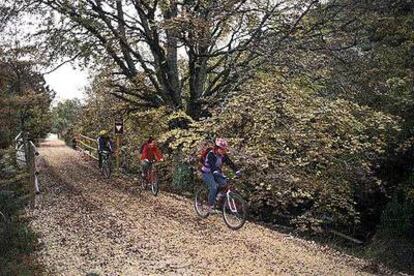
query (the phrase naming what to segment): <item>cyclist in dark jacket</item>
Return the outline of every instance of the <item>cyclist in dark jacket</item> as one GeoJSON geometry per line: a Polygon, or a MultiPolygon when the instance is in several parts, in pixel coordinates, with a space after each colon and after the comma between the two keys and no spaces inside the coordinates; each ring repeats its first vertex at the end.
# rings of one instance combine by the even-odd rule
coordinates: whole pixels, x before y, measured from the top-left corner
{"type": "Polygon", "coordinates": [[[235,175],[240,175],[240,172],[235,165],[227,155],[228,148],[228,144],[226,140],[221,138],[217,138],[214,148],[208,152],[204,161],[202,169],[201,168],[203,181],[206,183],[209,189],[208,204],[209,202],[209,213],[214,206],[219,187],[225,186],[227,183],[226,177],[224,175],[221,168],[223,164],[227,165],[237,174],[235,175]]]}
{"type": "Polygon", "coordinates": [[[103,130],[99,132],[99,135],[97,139],[98,149],[99,168],[103,167],[102,166],[102,152],[105,151],[112,153],[113,151],[113,144],[109,136],[109,135],[108,131],[104,130],[103,130]]]}

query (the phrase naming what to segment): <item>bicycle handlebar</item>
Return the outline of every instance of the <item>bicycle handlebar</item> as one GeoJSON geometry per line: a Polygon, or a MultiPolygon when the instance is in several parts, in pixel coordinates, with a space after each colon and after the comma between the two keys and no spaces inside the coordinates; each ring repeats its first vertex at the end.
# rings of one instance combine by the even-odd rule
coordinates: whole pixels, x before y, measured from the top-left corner
{"type": "Polygon", "coordinates": [[[165,161],[165,159],[159,160],[155,160],[143,159],[145,160],[141,160],[143,161],[151,163],[161,162],[165,161]]]}

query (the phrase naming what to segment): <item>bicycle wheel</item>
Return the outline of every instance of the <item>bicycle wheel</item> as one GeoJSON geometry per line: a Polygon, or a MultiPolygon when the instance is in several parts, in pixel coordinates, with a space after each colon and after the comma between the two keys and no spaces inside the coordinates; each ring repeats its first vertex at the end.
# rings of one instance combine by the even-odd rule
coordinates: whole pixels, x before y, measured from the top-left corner
{"type": "Polygon", "coordinates": [[[146,177],[142,177],[141,180],[141,189],[142,191],[146,190],[147,185],[147,181],[146,177]]]}
{"type": "Polygon", "coordinates": [[[156,181],[152,183],[151,186],[151,191],[154,196],[157,196],[159,191],[158,181],[156,181]]]}
{"type": "Polygon", "coordinates": [[[207,187],[203,186],[195,193],[194,205],[196,213],[202,218],[206,218],[209,216],[208,207],[208,195],[209,193],[207,187]]]}
{"type": "Polygon", "coordinates": [[[159,191],[159,188],[157,175],[155,170],[151,170],[151,191],[154,196],[158,196],[157,195],[159,191]]]}
{"type": "Polygon", "coordinates": [[[247,205],[243,198],[237,193],[231,192],[228,198],[225,199],[225,203],[223,205],[223,218],[225,222],[228,227],[234,230],[238,230],[243,226],[246,220],[247,216],[247,205]]]}
{"type": "Polygon", "coordinates": [[[111,174],[111,167],[109,162],[107,161],[103,163],[102,166],[102,170],[103,174],[106,178],[110,178],[111,174]]]}

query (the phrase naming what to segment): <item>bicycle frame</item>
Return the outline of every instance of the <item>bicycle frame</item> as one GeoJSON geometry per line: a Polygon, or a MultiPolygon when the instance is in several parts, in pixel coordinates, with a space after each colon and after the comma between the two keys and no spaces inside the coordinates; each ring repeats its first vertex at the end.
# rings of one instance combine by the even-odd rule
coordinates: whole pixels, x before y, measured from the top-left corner
{"type": "Polygon", "coordinates": [[[149,168],[148,168],[145,176],[145,180],[150,184],[153,183],[156,177],[156,169],[154,165],[156,163],[153,161],[149,161],[149,168]]]}
{"type": "MultiPolygon", "coordinates": [[[[219,192],[221,192],[225,193],[226,197],[226,201],[228,202],[229,207],[232,212],[237,212],[237,207],[234,200],[230,197],[230,193],[235,192],[234,190],[234,186],[232,183],[228,183],[228,184],[220,189],[219,188],[219,192]]],[[[237,177],[232,178],[228,179],[229,181],[229,182],[234,180],[237,177]]]]}
{"type": "Polygon", "coordinates": [[[107,151],[102,151],[101,153],[102,157],[102,161],[108,161],[110,159],[111,155],[111,153],[107,151]]]}
{"type": "Polygon", "coordinates": [[[154,196],[156,196],[157,195],[159,191],[158,178],[155,166],[154,167],[155,161],[149,161],[149,166],[146,170],[145,175],[144,174],[141,184],[142,182],[142,187],[143,189],[147,189],[150,188],[154,196]]]}
{"type": "Polygon", "coordinates": [[[229,204],[230,210],[235,213],[236,211],[237,213],[237,208],[235,203],[234,200],[235,199],[230,198],[230,193],[231,191],[230,190],[226,193],[227,201],[229,204]]]}

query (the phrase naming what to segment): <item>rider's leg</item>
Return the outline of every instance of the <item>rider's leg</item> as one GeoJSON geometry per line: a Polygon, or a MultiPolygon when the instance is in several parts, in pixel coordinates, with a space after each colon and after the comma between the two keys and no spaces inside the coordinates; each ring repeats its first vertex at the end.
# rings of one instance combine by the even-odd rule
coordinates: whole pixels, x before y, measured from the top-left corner
{"type": "Polygon", "coordinates": [[[150,166],[150,163],[146,161],[143,161],[142,164],[142,177],[145,177],[150,166]]]}
{"type": "Polygon", "coordinates": [[[100,170],[102,167],[102,156],[101,152],[98,152],[98,163],[100,170]]]}
{"type": "Polygon", "coordinates": [[[214,175],[214,180],[215,178],[216,183],[218,183],[218,191],[216,195],[217,196],[216,199],[218,202],[222,197],[223,195],[224,194],[219,192],[220,188],[221,188],[227,185],[227,181],[225,177],[221,175],[214,175]]]}
{"type": "Polygon", "coordinates": [[[215,199],[218,189],[218,184],[214,179],[213,174],[209,173],[203,173],[203,181],[205,182],[209,189],[208,201],[209,209],[210,212],[215,203],[215,199]]]}
{"type": "Polygon", "coordinates": [[[218,183],[219,187],[223,187],[227,185],[227,181],[225,177],[222,175],[217,174],[215,175],[214,176],[214,180],[218,183]]]}

